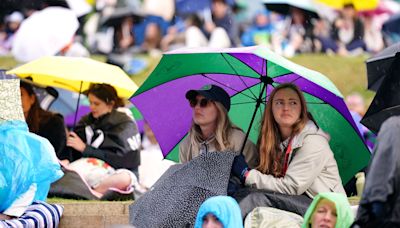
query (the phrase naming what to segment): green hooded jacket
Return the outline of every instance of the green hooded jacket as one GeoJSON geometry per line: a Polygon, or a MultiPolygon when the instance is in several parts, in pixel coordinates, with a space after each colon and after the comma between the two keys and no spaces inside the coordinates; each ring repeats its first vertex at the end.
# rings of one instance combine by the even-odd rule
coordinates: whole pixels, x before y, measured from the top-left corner
{"type": "Polygon", "coordinates": [[[304,217],[304,222],[302,226],[302,228],[306,228],[311,227],[310,224],[311,218],[312,220],[312,215],[318,203],[321,199],[326,199],[333,202],[334,203],[336,207],[337,217],[335,228],[346,228],[350,227],[354,220],[354,216],[351,209],[350,205],[346,196],[342,194],[330,192],[326,192],[324,193],[320,193],[316,196],[311,204],[307,210],[304,217]]]}

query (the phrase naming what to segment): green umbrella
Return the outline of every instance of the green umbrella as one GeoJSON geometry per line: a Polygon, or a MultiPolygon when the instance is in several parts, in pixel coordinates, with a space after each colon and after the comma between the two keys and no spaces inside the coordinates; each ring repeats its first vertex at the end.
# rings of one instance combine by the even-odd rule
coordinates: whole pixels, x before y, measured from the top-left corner
{"type": "Polygon", "coordinates": [[[225,89],[231,97],[231,109],[229,113],[231,120],[245,131],[253,142],[257,141],[262,114],[265,106],[267,96],[275,86],[282,83],[291,82],[295,84],[303,91],[309,110],[321,128],[331,136],[330,144],[338,164],[343,183],[347,182],[353,175],[368,164],[370,153],[344,102],[343,97],[331,81],[323,75],[298,65],[262,47],[251,47],[247,48],[219,49],[184,49],[164,54],[160,62],[145,82],[129,100],[138,108],[152,129],[165,157],[174,161],[178,160],[179,142],[183,140],[191,126],[192,111],[185,97],[187,90],[199,88],[206,84],[215,84],[225,89]]]}

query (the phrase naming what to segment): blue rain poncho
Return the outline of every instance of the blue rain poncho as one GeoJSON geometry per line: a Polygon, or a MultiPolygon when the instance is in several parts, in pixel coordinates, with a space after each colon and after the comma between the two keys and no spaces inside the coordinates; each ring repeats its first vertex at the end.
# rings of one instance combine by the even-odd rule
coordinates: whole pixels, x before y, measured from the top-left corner
{"type": "Polygon", "coordinates": [[[29,132],[27,124],[22,121],[17,120],[13,121],[0,121],[0,209],[0,213],[7,209],[15,200],[28,190],[32,184],[37,184],[37,189],[33,200],[46,200],[47,195],[51,183],[57,180],[63,176],[59,163],[55,154],[54,149],[48,140],[37,135],[29,132]]]}
{"type": "Polygon", "coordinates": [[[209,198],[201,204],[197,215],[195,224],[195,228],[201,228],[203,224],[203,219],[206,215],[210,213],[214,215],[222,224],[224,228],[243,228],[243,223],[240,208],[237,202],[232,197],[226,196],[216,196],[209,198]]]}

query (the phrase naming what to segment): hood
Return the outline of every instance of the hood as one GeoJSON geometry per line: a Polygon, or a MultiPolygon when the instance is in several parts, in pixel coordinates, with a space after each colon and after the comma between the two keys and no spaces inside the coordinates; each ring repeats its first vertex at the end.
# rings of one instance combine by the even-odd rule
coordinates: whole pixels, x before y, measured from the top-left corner
{"type": "Polygon", "coordinates": [[[294,149],[301,147],[303,144],[304,138],[309,135],[318,135],[322,136],[328,140],[329,142],[330,138],[329,135],[322,130],[321,128],[317,127],[313,121],[309,120],[303,130],[297,135],[293,138],[292,147],[294,149]]]}
{"type": "Polygon", "coordinates": [[[208,199],[200,206],[196,219],[195,228],[201,228],[203,224],[203,217],[210,213],[211,213],[217,217],[219,221],[223,224],[223,227],[236,228],[243,228],[243,224],[242,220],[241,213],[238,203],[232,197],[226,196],[216,196],[208,199]]]}
{"type": "Polygon", "coordinates": [[[304,222],[301,228],[305,228],[309,227],[309,223],[316,206],[321,199],[326,199],[331,201],[335,204],[337,213],[337,218],[335,228],[343,228],[350,227],[354,220],[354,218],[350,205],[346,196],[339,193],[328,192],[324,193],[320,193],[316,196],[307,210],[305,215],[304,218],[304,222]]]}

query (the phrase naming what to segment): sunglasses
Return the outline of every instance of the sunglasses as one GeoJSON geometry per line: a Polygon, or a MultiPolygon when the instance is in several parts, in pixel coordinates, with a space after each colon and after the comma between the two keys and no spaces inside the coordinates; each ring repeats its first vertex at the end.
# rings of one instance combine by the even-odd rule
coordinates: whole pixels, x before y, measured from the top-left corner
{"type": "Polygon", "coordinates": [[[213,102],[212,101],[205,98],[204,98],[200,100],[194,99],[190,100],[189,103],[190,101],[190,105],[193,109],[194,108],[198,105],[196,104],[199,104],[201,108],[207,107],[209,103],[213,102]]]}

